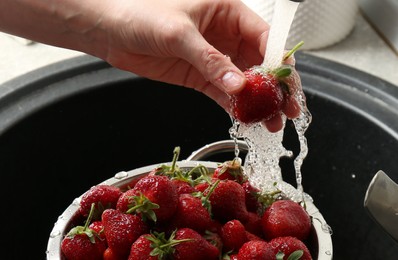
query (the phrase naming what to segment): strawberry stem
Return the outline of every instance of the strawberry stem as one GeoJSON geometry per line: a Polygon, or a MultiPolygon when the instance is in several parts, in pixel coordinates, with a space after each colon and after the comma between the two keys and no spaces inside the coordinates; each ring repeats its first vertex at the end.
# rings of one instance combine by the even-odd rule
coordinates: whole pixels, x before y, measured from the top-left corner
{"type": "Polygon", "coordinates": [[[180,147],[175,147],[174,151],[173,152],[174,156],[173,154],[172,166],[171,164],[171,170],[169,170],[173,173],[175,171],[176,163],[179,157],[180,151],[180,147]]]}
{"type": "Polygon", "coordinates": [[[89,214],[84,226],[84,230],[87,230],[89,225],[90,225],[92,218],[94,214],[95,208],[95,203],[92,203],[91,206],[89,214]]]}
{"type": "Polygon", "coordinates": [[[216,187],[217,187],[221,180],[218,180],[213,183],[213,184],[208,187],[209,190],[206,196],[201,198],[202,205],[207,209],[210,215],[212,215],[211,205],[210,198],[211,195],[214,191],[216,187]]]}
{"type": "Polygon", "coordinates": [[[301,48],[304,43],[305,42],[301,41],[299,43],[294,46],[291,50],[284,55],[283,60],[284,61],[285,61],[291,56],[300,48],[301,48]]]}
{"type": "Polygon", "coordinates": [[[137,196],[133,196],[134,202],[135,204],[126,211],[127,214],[131,214],[135,212],[137,213],[141,213],[144,221],[148,218],[155,222],[157,221],[157,217],[154,211],[152,210],[157,209],[161,208],[160,207],[159,205],[150,201],[145,195],[141,193],[141,194],[137,196]]]}
{"type": "Polygon", "coordinates": [[[168,256],[172,254],[174,250],[174,246],[180,243],[192,241],[194,239],[186,239],[176,240],[174,239],[176,231],[176,229],[170,236],[167,240],[165,237],[165,233],[164,232],[160,233],[155,232],[145,237],[151,242],[151,248],[153,248],[154,249],[150,252],[150,256],[157,256],[157,259],[168,259],[168,256]]]}

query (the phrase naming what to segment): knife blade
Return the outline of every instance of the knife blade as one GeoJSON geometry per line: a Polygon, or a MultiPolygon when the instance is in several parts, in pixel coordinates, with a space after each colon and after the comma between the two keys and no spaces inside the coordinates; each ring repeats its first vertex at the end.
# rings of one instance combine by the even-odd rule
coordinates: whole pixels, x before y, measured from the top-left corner
{"type": "Polygon", "coordinates": [[[398,243],[398,186],[387,174],[382,171],[378,171],[373,178],[370,183],[366,192],[364,203],[364,207],[375,221],[398,243]]]}

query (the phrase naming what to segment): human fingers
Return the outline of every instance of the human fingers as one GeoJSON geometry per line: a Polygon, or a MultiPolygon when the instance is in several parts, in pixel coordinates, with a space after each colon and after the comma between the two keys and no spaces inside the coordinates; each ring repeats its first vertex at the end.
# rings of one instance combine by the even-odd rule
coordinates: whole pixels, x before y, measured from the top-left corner
{"type": "Polygon", "coordinates": [[[269,132],[273,133],[277,132],[283,128],[283,119],[281,114],[278,114],[276,115],[270,119],[262,122],[263,125],[267,128],[269,132]]]}
{"type": "MultiPolygon", "coordinates": [[[[211,19],[209,19],[209,11],[205,14],[191,13],[191,19],[199,30],[192,30],[184,35],[184,41],[180,41],[181,45],[177,46],[182,58],[184,58],[203,74],[204,78],[220,89],[229,94],[234,94],[238,92],[242,89],[245,82],[245,78],[241,70],[247,68],[236,60],[246,60],[247,64],[252,65],[261,61],[260,46],[261,42],[265,39],[268,28],[268,24],[259,17],[240,1],[220,1],[218,9],[213,7],[211,13],[211,19]],[[212,22],[204,22],[199,19],[208,20],[212,22]],[[205,17],[201,19],[201,14],[205,17]]],[[[216,5],[212,0],[212,6],[216,5]]]]}
{"type": "Polygon", "coordinates": [[[293,119],[298,117],[300,113],[300,106],[295,97],[294,97],[290,95],[286,97],[285,103],[282,109],[283,113],[290,119],[293,119]]]}
{"type": "Polygon", "coordinates": [[[226,56],[205,40],[205,39],[199,31],[196,30],[188,32],[185,36],[185,41],[180,42],[181,46],[179,47],[181,58],[185,59],[195,67],[203,76],[206,80],[227,94],[234,94],[240,91],[243,87],[246,81],[245,77],[242,71],[231,61],[230,57],[226,56]]]}

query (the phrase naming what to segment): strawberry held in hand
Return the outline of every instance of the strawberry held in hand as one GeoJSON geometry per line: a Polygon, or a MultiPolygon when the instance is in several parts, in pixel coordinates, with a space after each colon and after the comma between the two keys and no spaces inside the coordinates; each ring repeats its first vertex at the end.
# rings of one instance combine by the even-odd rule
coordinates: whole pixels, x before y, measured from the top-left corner
{"type": "Polygon", "coordinates": [[[301,42],[285,55],[284,60],[286,64],[282,64],[278,69],[270,70],[263,66],[254,66],[244,71],[246,78],[246,84],[243,90],[237,94],[232,96],[232,116],[241,123],[247,124],[251,124],[259,122],[264,122],[269,130],[274,132],[281,128],[282,122],[281,113],[283,113],[289,118],[294,118],[298,116],[300,109],[297,101],[294,96],[295,93],[300,84],[298,75],[294,69],[292,54],[303,44],[301,42]]]}
{"type": "Polygon", "coordinates": [[[282,88],[282,84],[278,75],[269,73],[263,72],[260,67],[254,67],[244,72],[247,82],[244,89],[238,94],[233,97],[233,116],[241,122],[248,124],[271,119],[280,112],[283,104],[283,98],[284,94],[282,88]]]}

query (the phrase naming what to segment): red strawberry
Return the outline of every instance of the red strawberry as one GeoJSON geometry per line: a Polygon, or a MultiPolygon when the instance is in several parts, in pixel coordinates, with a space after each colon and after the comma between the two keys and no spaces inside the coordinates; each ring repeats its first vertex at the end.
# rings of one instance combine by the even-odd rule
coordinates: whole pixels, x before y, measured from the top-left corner
{"type": "Polygon", "coordinates": [[[249,181],[245,181],[246,182],[242,183],[242,186],[245,191],[245,198],[247,209],[252,212],[257,212],[259,209],[261,205],[257,198],[260,191],[260,190],[252,186],[249,181]]]}
{"type": "Polygon", "coordinates": [[[200,233],[204,233],[206,230],[215,232],[217,228],[217,224],[211,217],[209,210],[203,204],[201,199],[190,194],[181,194],[179,198],[177,209],[170,225],[174,228],[182,228],[184,227],[193,229],[200,233]]]}
{"type": "Polygon", "coordinates": [[[103,260],[125,260],[125,256],[121,255],[118,255],[115,251],[108,247],[105,251],[103,255],[103,260]]]}
{"type": "Polygon", "coordinates": [[[238,255],[236,254],[232,254],[234,255],[229,255],[229,260],[238,260],[238,255]]]}
{"type": "Polygon", "coordinates": [[[173,231],[169,238],[165,238],[165,233],[151,232],[151,234],[146,234],[142,235],[132,244],[128,260],[154,260],[169,259],[175,251],[175,246],[179,244],[191,241],[191,239],[183,239],[179,240],[175,239],[176,231],[173,231]]]}
{"type": "Polygon", "coordinates": [[[148,232],[148,228],[146,224],[139,216],[130,214],[126,214],[114,209],[108,209],[103,212],[102,216],[102,220],[104,227],[105,234],[107,239],[108,245],[114,252],[121,256],[127,257],[130,251],[131,246],[133,243],[139,236],[148,232]]]}
{"type": "MultiPolygon", "coordinates": [[[[131,208],[137,205],[135,199],[139,197],[134,189],[130,189],[126,191],[119,197],[119,198],[116,205],[116,209],[124,213],[125,213],[131,208]]],[[[153,205],[153,207],[157,208],[159,206],[157,205],[153,205]]]]}
{"type": "Polygon", "coordinates": [[[286,260],[294,253],[297,257],[293,259],[308,260],[312,260],[311,254],[310,253],[308,249],[304,243],[298,239],[293,237],[279,237],[272,239],[269,243],[269,244],[273,250],[274,254],[275,255],[279,253],[279,255],[283,254],[283,258],[278,258],[286,260]]]}
{"type": "Polygon", "coordinates": [[[241,166],[241,163],[239,158],[235,158],[235,159],[231,161],[227,161],[218,166],[214,171],[213,176],[213,178],[217,178],[223,180],[227,179],[232,180],[234,180],[240,183],[241,183],[245,180],[245,176],[243,174],[243,170],[241,166]]]}
{"type": "Polygon", "coordinates": [[[297,238],[301,240],[305,240],[309,235],[311,228],[311,220],[309,215],[302,206],[295,202],[290,200],[277,200],[269,207],[265,211],[261,221],[264,234],[267,239],[270,239],[283,236],[292,236],[297,238]]]}
{"type": "Polygon", "coordinates": [[[105,209],[110,208],[115,208],[118,199],[122,194],[121,190],[117,187],[109,185],[97,185],[89,189],[81,198],[79,211],[83,216],[87,217],[90,211],[91,205],[93,203],[95,203],[95,207],[96,211],[94,215],[93,219],[100,219],[102,213],[105,209]]]}
{"type": "Polygon", "coordinates": [[[210,184],[207,182],[202,182],[196,185],[195,186],[194,188],[198,191],[203,193],[209,186],[210,184]]]}
{"type": "Polygon", "coordinates": [[[189,194],[193,193],[197,191],[189,182],[183,180],[175,179],[171,179],[172,183],[175,187],[176,191],[178,195],[185,194],[189,194]]]}
{"type": "Polygon", "coordinates": [[[63,240],[61,244],[61,248],[62,252],[66,258],[66,259],[71,260],[102,260],[103,253],[106,249],[106,243],[97,238],[93,237],[93,241],[90,241],[90,237],[86,233],[82,233],[71,235],[71,233],[75,232],[73,228],[63,240]]]}
{"type": "Polygon", "coordinates": [[[94,212],[95,204],[93,203],[88,217],[84,226],[77,226],[71,229],[61,242],[61,250],[65,257],[69,260],[98,260],[102,259],[103,254],[106,249],[106,241],[101,239],[99,235],[93,230],[89,228],[90,223],[94,212]]]}
{"type": "Polygon", "coordinates": [[[268,120],[280,113],[283,105],[284,96],[283,92],[282,85],[277,75],[262,71],[261,67],[254,67],[244,71],[247,81],[245,86],[242,91],[232,97],[232,107],[233,117],[243,123],[249,124],[268,120]]]}
{"type": "Polygon", "coordinates": [[[122,195],[117,203],[116,208],[124,212],[132,213],[135,212],[141,214],[144,219],[151,219],[156,222],[157,221],[163,222],[169,220],[174,214],[177,207],[178,197],[175,187],[167,176],[149,175],[139,180],[136,184],[133,189],[127,191],[122,195]]]}
{"type": "Polygon", "coordinates": [[[296,77],[299,78],[293,67],[294,65],[290,57],[302,46],[303,42],[302,41],[286,54],[283,60],[284,64],[272,71],[262,66],[255,66],[249,69],[244,72],[247,80],[246,84],[243,90],[237,94],[232,96],[232,114],[234,118],[243,123],[249,124],[259,122],[266,122],[270,131],[277,131],[281,126],[282,121],[280,115],[282,111],[290,118],[298,117],[299,110],[294,96],[297,86],[296,77]],[[291,75],[293,71],[295,75],[291,75]]]}
{"type": "Polygon", "coordinates": [[[225,252],[233,251],[237,252],[242,245],[246,242],[248,241],[245,228],[242,223],[238,220],[232,220],[230,221],[229,221],[223,225],[220,231],[220,235],[223,242],[225,252]]]}
{"type": "MultiPolygon", "coordinates": [[[[208,231],[207,230],[203,236],[207,241],[213,245],[221,252],[223,251],[223,243],[221,237],[218,233],[208,231]]],[[[219,231],[221,228],[221,223],[217,230],[219,233],[219,231]]]]}
{"type": "MultiPolygon", "coordinates": [[[[224,222],[235,219],[245,222],[248,217],[248,212],[245,203],[245,192],[242,186],[238,183],[234,181],[230,180],[221,180],[210,196],[210,200],[213,214],[214,218],[224,222]]],[[[204,195],[208,194],[208,190],[204,190],[204,195]]]]}
{"type": "Polygon", "coordinates": [[[96,232],[97,236],[98,235],[101,240],[106,241],[106,235],[105,237],[104,227],[102,221],[93,221],[89,226],[90,229],[96,232]]]}
{"type": "Polygon", "coordinates": [[[256,235],[256,236],[263,237],[262,227],[261,218],[257,213],[252,212],[248,212],[248,217],[245,223],[244,224],[245,229],[250,232],[256,235]]]}
{"type": "Polygon", "coordinates": [[[152,242],[149,238],[153,236],[150,234],[145,234],[143,235],[142,235],[132,244],[128,260],[153,260],[162,259],[164,258],[159,258],[158,255],[152,256],[151,255],[152,250],[153,252],[152,242]]]}
{"type": "Polygon", "coordinates": [[[239,250],[238,255],[238,259],[241,260],[266,260],[277,259],[275,258],[275,254],[273,251],[271,247],[267,242],[259,240],[251,240],[242,245],[242,246],[239,250]]]}
{"type": "Polygon", "coordinates": [[[174,250],[173,257],[174,260],[188,260],[186,259],[195,260],[201,260],[205,259],[212,260],[217,260],[220,254],[219,250],[215,246],[210,243],[203,237],[200,234],[193,230],[188,228],[183,228],[177,230],[175,234],[175,240],[183,240],[188,239],[188,241],[180,243],[174,246],[174,250]]]}

